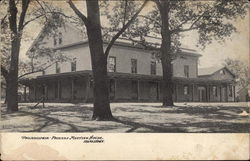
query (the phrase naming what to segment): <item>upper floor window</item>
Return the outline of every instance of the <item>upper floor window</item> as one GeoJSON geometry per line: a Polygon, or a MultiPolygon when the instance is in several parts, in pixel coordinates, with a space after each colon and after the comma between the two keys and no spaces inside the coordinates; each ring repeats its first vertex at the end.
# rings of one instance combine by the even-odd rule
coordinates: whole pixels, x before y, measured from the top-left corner
{"type": "Polygon", "coordinates": [[[188,65],[184,65],[184,76],[187,78],[189,78],[189,66],[188,65]]]}
{"type": "Polygon", "coordinates": [[[151,75],[156,75],[156,62],[155,61],[151,61],[151,75]]]}
{"type": "Polygon", "coordinates": [[[220,74],[224,75],[226,73],[224,72],[226,71],[222,70],[221,69],[220,74]]]}
{"type": "Polygon", "coordinates": [[[108,72],[116,72],[116,57],[110,56],[108,60],[108,72]]]}
{"type": "Polygon", "coordinates": [[[217,96],[217,87],[215,86],[214,85],[212,89],[213,91],[213,95],[216,96],[217,96]]]}
{"type": "Polygon", "coordinates": [[[137,60],[135,59],[131,59],[131,73],[137,73],[137,60]]]}
{"type": "Polygon", "coordinates": [[[58,38],[59,44],[62,44],[62,33],[60,31],[58,38]]]}
{"type": "Polygon", "coordinates": [[[57,36],[54,36],[54,46],[58,45],[57,44],[57,36]]]}
{"type": "Polygon", "coordinates": [[[56,73],[60,73],[60,67],[58,62],[56,62],[56,73]]]}
{"type": "Polygon", "coordinates": [[[184,95],[188,95],[189,93],[189,89],[188,85],[185,85],[184,88],[184,95]]]}
{"type": "Polygon", "coordinates": [[[76,71],[76,59],[75,57],[71,63],[71,71],[76,71]]]}

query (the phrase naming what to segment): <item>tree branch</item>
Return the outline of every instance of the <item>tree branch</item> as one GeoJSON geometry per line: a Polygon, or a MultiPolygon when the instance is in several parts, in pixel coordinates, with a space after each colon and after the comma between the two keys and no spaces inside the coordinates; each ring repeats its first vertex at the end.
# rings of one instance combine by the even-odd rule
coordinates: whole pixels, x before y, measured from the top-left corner
{"type": "Polygon", "coordinates": [[[1,20],[1,25],[2,25],[7,17],[7,13],[1,20]]]}
{"type": "Polygon", "coordinates": [[[1,67],[1,73],[6,80],[7,80],[8,72],[8,71],[2,64],[1,67]]]}
{"type": "Polygon", "coordinates": [[[78,8],[76,7],[72,1],[73,0],[67,0],[67,2],[72,10],[74,11],[77,16],[78,14],[78,18],[79,16],[87,27],[89,22],[88,19],[84,14],[80,12],[78,8]]]}
{"type": "Polygon", "coordinates": [[[23,28],[24,27],[30,23],[31,22],[43,16],[46,16],[43,14],[41,15],[39,15],[31,19],[23,24],[23,28]]]}
{"type": "Polygon", "coordinates": [[[199,26],[195,26],[197,27],[190,27],[186,29],[176,29],[171,31],[171,34],[176,33],[184,32],[194,30],[199,28],[199,26]]]}
{"type": "Polygon", "coordinates": [[[143,41],[137,40],[131,39],[133,38],[128,38],[129,40],[135,43],[137,43],[143,46],[146,50],[154,51],[158,51],[161,49],[159,48],[158,47],[157,49],[156,44],[150,43],[143,43],[143,41]]]}
{"type": "Polygon", "coordinates": [[[161,27],[161,24],[159,22],[152,18],[142,15],[138,15],[138,17],[141,17],[149,20],[154,22],[161,27]]]}
{"type": "Polygon", "coordinates": [[[45,70],[50,67],[54,64],[57,62],[55,62],[42,69],[40,69],[33,71],[29,72],[19,76],[18,79],[19,79],[29,74],[40,72],[45,70]]]}
{"type": "Polygon", "coordinates": [[[26,15],[27,10],[30,2],[30,0],[22,0],[22,11],[20,17],[18,28],[19,33],[21,31],[22,31],[24,26],[23,26],[26,15]]]}
{"type": "Polygon", "coordinates": [[[115,35],[114,36],[108,45],[108,46],[105,51],[105,56],[108,57],[109,52],[111,48],[115,42],[119,37],[132,23],[137,17],[138,15],[145,6],[147,4],[148,0],[145,0],[141,7],[139,9],[134,15],[122,28],[119,32],[115,35]]]}
{"type": "MultiPolygon", "coordinates": [[[[46,12],[45,8],[43,6],[39,1],[40,0],[36,0],[36,1],[43,11],[46,12]]],[[[48,20],[47,16],[46,15],[45,13],[44,17],[45,15],[46,20],[48,20]]]]}

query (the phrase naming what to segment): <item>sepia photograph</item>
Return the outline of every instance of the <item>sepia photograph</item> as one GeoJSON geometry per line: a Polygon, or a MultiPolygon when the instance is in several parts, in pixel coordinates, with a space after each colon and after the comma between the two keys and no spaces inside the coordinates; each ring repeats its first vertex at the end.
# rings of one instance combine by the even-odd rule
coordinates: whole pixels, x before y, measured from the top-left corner
{"type": "MultiPolygon", "coordinates": [[[[129,0],[0,0],[1,26],[0,35],[1,69],[1,136],[9,134],[20,133],[21,140],[83,140],[84,143],[101,144],[106,141],[100,133],[111,134],[115,133],[127,137],[129,133],[138,133],[149,136],[153,133],[176,134],[244,134],[249,136],[250,123],[249,116],[250,109],[249,32],[249,2],[245,0],[129,0]],[[46,134],[42,136],[31,136],[35,133],[46,134]],[[94,135],[76,137],[86,133],[94,135]],[[62,133],[70,137],[61,137],[62,133]]],[[[242,159],[243,155],[239,158],[231,155],[222,159],[242,159]]],[[[156,158],[149,159],[174,159],[174,157],[158,158],[156,153],[156,158]]],[[[23,159],[34,159],[33,155],[23,159]]],[[[2,155],[4,147],[4,143],[1,147],[2,155]]],[[[205,159],[219,159],[215,157],[205,159]]]]}

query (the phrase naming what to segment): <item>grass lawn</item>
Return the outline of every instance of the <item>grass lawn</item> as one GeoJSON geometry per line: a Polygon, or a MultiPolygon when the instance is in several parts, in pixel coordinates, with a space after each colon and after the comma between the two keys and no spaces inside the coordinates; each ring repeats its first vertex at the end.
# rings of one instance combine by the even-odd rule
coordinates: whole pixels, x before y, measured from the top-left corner
{"type": "Polygon", "coordinates": [[[127,132],[144,133],[162,133],[197,132],[207,132],[211,133],[224,132],[244,133],[249,132],[250,127],[249,112],[249,104],[245,103],[175,103],[175,106],[171,108],[165,108],[161,107],[161,103],[111,103],[111,108],[113,115],[116,119],[115,121],[91,121],[93,106],[92,104],[49,103],[45,103],[45,109],[40,105],[34,108],[35,103],[19,103],[19,111],[15,113],[9,114],[6,113],[6,105],[2,104],[1,111],[1,131],[4,132],[78,132],[123,133],[127,132]]]}

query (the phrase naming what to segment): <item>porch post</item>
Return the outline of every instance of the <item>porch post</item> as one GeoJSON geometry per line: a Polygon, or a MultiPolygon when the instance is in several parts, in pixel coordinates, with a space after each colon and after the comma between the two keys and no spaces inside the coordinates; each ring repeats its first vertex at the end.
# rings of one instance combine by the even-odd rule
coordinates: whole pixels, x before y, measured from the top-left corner
{"type": "Polygon", "coordinates": [[[90,86],[90,82],[91,80],[89,75],[87,75],[86,80],[86,87],[85,100],[85,104],[88,100],[88,98],[90,86]]]}
{"type": "Polygon", "coordinates": [[[140,92],[139,89],[140,91],[139,83],[140,85],[140,81],[138,79],[137,82],[137,99],[139,102],[140,98],[140,92]]]}
{"type": "Polygon", "coordinates": [[[233,87],[233,98],[234,100],[232,101],[236,102],[236,101],[235,97],[236,99],[235,94],[235,84],[233,87]]]}
{"type": "Polygon", "coordinates": [[[206,94],[207,102],[209,102],[209,85],[207,85],[206,88],[206,94]]]}
{"type": "Polygon", "coordinates": [[[220,102],[222,102],[222,85],[220,85],[219,87],[220,91],[219,89],[220,93],[220,102]]]}
{"type": "Polygon", "coordinates": [[[75,100],[74,99],[74,76],[71,80],[71,101],[75,100]]]}
{"type": "Polygon", "coordinates": [[[116,92],[117,84],[117,80],[118,79],[114,78],[114,100],[116,100],[116,92]]]}
{"type": "Polygon", "coordinates": [[[224,101],[228,102],[228,85],[226,83],[226,100],[224,101]]]}
{"type": "Polygon", "coordinates": [[[26,103],[27,98],[26,100],[27,95],[26,90],[26,86],[24,86],[24,100],[26,103]]]}
{"type": "Polygon", "coordinates": [[[59,97],[57,97],[59,101],[61,97],[60,94],[61,96],[60,91],[60,80],[57,80],[57,88],[58,86],[57,91],[57,95],[59,97]]]}
{"type": "Polygon", "coordinates": [[[36,81],[34,84],[34,98],[35,102],[37,100],[37,96],[36,85],[36,81]]]}
{"type": "Polygon", "coordinates": [[[176,102],[178,102],[178,83],[175,84],[175,89],[176,93],[175,95],[176,99],[175,97],[176,102]]]}
{"type": "Polygon", "coordinates": [[[157,100],[159,100],[159,82],[157,80],[156,84],[157,86],[157,100]]]}
{"type": "Polygon", "coordinates": [[[194,84],[192,84],[192,102],[194,102],[194,84]]]}
{"type": "Polygon", "coordinates": [[[48,85],[46,84],[44,85],[45,91],[44,90],[45,94],[45,98],[43,99],[48,100],[48,85]]]}

